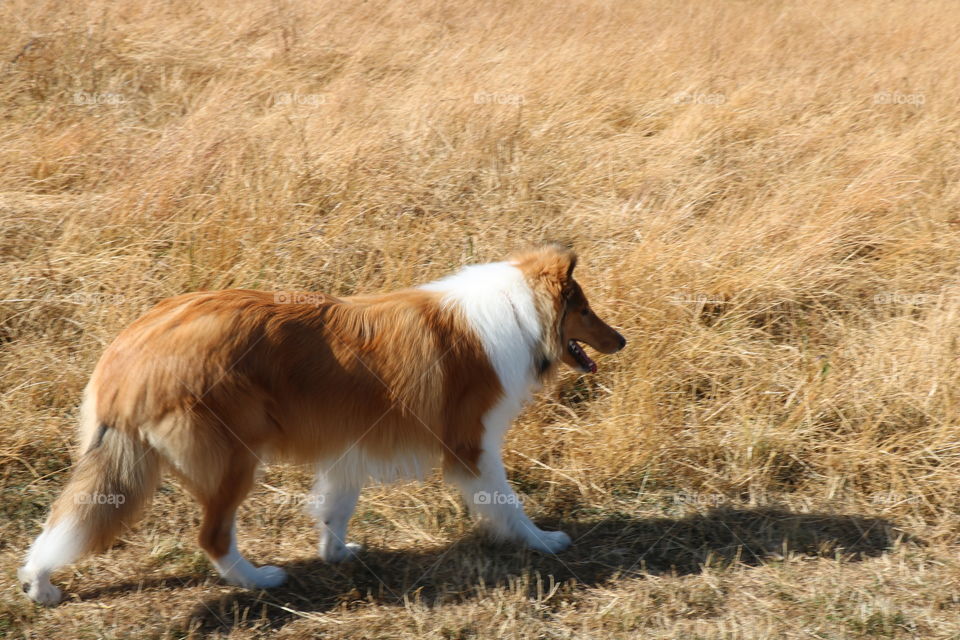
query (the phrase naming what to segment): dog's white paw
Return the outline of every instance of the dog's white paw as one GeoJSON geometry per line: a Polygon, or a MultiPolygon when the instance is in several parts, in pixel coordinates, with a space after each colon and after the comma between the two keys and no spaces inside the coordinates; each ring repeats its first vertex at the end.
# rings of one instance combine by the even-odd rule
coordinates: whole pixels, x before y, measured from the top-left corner
{"type": "Polygon", "coordinates": [[[341,543],[337,542],[321,547],[319,555],[325,561],[331,563],[339,563],[354,558],[362,549],[362,545],[355,543],[341,543]]]}
{"type": "Polygon", "coordinates": [[[273,588],[281,585],[286,581],[287,577],[286,571],[279,567],[271,565],[266,565],[256,569],[255,586],[258,588],[273,588]]]}
{"type": "Polygon", "coordinates": [[[538,530],[527,538],[527,545],[535,550],[547,553],[555,554],[569,547],[571,543],[571,538],[565,533],[561,531],[548,531],[538,530]]]}
{"type": "Polygon", "coordinates": [[[24,593],[32,600],[45,606],[53,606],[60,602],[61,598],[61,591],[50,582],[48,577],[35,575],[32,571],[28,571],[25,567],[21,567],[18,571],[18,577],[21,583],[24,593]]]}
{"type": "Polygon", "coordinates": [[[281,585],[286,581],[287,575],[284,569],[276,566],[268,565],[246,571],[241,575],[237,575],[225,576],[225,580],[232,585],[248,589],[264,589],[276,587],[281,585]]]}

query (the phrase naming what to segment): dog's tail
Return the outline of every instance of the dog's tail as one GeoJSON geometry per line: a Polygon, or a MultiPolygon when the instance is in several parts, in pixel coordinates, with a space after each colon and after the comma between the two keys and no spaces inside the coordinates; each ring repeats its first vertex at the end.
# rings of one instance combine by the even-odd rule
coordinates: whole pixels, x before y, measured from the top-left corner
{"type": "Polygon", "coordinates": [[[160,457],[156,450],[138,436],[122,432],[103,423],[94,422],[81,426],[84,450],[64,491],[54,503],[42,533],[31,546],[25,564],[18,573],[24,590],[32,599],[45,604],[55,604],[59,599],[59,592],[49,581],[50,573],[60,567],[73,562],[86,553],[108,548],[124,525],[133,524],[155,491],[160,479],[160,457]]]}

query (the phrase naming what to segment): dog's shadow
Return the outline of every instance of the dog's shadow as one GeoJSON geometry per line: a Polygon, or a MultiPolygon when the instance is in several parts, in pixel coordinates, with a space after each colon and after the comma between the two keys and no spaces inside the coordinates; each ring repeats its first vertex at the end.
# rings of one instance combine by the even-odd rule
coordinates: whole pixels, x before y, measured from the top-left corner
{"type": "MultiPolygon", "coordinates": [[[[774,507],[724,508],[677,518],[641,518],[626,516],[596,520],[539,523],[547,529],[561,527],[572,536],[574,546],[558,555],[544,555],[508,545],[494,544],[475,534],[445,547],[421,551],[388,551],[367,548],[352,562],[332,566],[316,558],[287,564],[288,582],[278,589],[256,592],[237,589],[225,595],[204,600],[183,620],[184,630],[223,631],[238,626],[278,628],[298,618],[319,614],[356,603],[403,605],[405,599],[416,599],[427,605],[450,602],[462,602],[477,597],[484,587],[505,584],[509,579],[539,574],[541,579],[587,587],[605,584],[620,578],[666,573],[680,575],[700,573],[705,567],[739,562],[750,566],[777,561],[786,553],[842,558],[852,562],[879,555],[909,537],[888,520],[872,517],[818,513],[796,513],[774,507]]],[[[190,575],[161,578],[151,581],[115,585],[81,595],[84,599],[175,582],[196,584],[206,578],[190,575]]],[[[529,588],[533,596],[538,587],[535,580],[513,582],[512,588],[529,588]]]]}

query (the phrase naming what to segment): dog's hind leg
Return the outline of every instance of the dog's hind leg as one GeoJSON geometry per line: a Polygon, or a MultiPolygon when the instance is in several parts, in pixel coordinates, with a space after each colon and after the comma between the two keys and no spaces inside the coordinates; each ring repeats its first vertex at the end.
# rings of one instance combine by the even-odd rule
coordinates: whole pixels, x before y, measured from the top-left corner
{"type": "Polygon", "coordinates": [[[346,542],[346,535],[349,520],[353,513],[361,490],[360,484],[320,470],[317,475],[309,500],[308,509],[316,518],[320,537],[318,549],[320,557],[327,562],[340,562],[356,554],[361,548],[360,544],[346,542]]]}
{"type": "Polygon", "coordinates": [[[228,583],[247,588],[270,588],[282,584],[286,578],[285,570],[274,566],[255,567],[238,552],[235,519],[237,508],[252,487],[256,468],[256,459],[236,452],[218,482],[206,489],[198,487],[188,481],[188,487],[197,497],[203,506],[204,512],[199,538],[199,542],[220,574],[228,583]]]}

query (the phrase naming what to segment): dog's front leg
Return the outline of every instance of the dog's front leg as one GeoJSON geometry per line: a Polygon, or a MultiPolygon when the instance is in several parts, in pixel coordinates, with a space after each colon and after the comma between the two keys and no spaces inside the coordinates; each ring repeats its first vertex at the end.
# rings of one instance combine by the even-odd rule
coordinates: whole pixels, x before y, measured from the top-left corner
{"type": "Polygon", "coordinates": [[[495,538],[510,540],[521,540],[531,548],[548,553],[557,553],[567,548],[571,542],[570,537],[562,531],[545,531],[537,527],[525,513],[520,499],[509,485],[498,449],[494,452],[488,450],[481,453],[477,465],[477,474],[460,466],[447,473],[447,479],[459,488],[470,510],[495,538]]]}
{"type": "Polygon", "coordinates": [[[318,548],[320,557],[327,562],[341,562],[356,554],[361,548],[360,544],[346,542],[347,527],[358,500],[361,488],[358,484],[344,481],[320,471],[311,492],[310,510],[316,518],[320,538],[318,548]]]}

